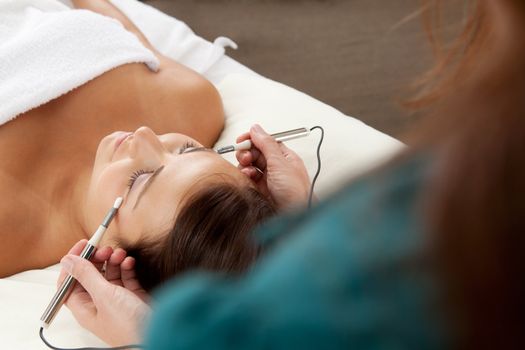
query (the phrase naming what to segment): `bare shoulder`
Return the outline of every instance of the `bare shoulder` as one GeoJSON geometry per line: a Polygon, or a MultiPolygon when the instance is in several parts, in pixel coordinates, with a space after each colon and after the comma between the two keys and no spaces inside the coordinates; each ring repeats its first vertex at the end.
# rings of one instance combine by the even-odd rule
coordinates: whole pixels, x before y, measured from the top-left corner
{"type": "Polygon", "coordinates": [[[209,81],[199,74],[171,60],[162,63],[159,72],[152,72],[143,64],[128,64],[113,69],[54,102],[57,106],[53,111],[55,118],[59,114],[81,116],[83,120],[104,122],[111,130],[133,130],[144,125],[151,127],[157,134],[175,132],[191,136],[206,146],[212,146],[219,136],[224,124],[224,114],[221,99],[217,90],[209,81]]]}
{"type": "Polygon", "coordinates": [[[162,103],[157,104],[160,109],[159,115],[164,115],[167,122],[173,121],[177,125],[170,125],[171,132],[176,131],[191,136],[206,146],[212,146],[218,138],[224,126],[224,112],[221,98],[215,86],[201,75],[173,61],[164,62],[162,70],[158,73],[158,78],[154,83],[154,90],[161,95],[164,101],[170,101],[171,106],[167,106],[162,103]],[[172,119],[177,114],[176,120],[172,119]]]}
{"type": "Polygon", "coordinates": [[[112,117],[124,118],[123,122],[138,123],[124,130],[131,130],[142,125],[148,125],[157,133],[177,132],[191,136],[206,146],[212,146],[217,140],[224,125],[224,112],[221,98],[215,86],[200,74],[170,59],[161,58],[161,69],[157,72],[152,72],[143,65],[137,64],[126,65],[115,69],[97,82],[95,80],[89,96],[98,96],[103,105],[115,112],[112,117]]]}

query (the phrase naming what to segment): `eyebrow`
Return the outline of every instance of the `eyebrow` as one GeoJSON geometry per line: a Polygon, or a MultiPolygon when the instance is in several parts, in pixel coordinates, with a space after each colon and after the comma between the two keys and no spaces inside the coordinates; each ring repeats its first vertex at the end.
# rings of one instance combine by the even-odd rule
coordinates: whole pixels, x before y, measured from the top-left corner
{"type": "MultiPolygon", "coordinates": [[[[140,200],[144,194],[151,185],[160,172],[165,168],[165,165],[163,165],[159,168],[152,174],[143,187],[143,188],[139,194],[135,203],[132,209],[133,211],[138,205],[140,200]]],[[[188,150],[181,154],[185,154],[200,151],[211,151],[213,150],[203,147],[199,147],[197,148],[193,148],[188,150]]]]}

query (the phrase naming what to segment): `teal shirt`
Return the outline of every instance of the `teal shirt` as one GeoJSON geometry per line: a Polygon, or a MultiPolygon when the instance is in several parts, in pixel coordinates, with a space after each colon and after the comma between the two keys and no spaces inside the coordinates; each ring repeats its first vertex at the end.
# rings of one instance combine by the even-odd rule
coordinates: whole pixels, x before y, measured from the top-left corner
{"type": "Polygon", "coordinates": [[[428,238],[419,221],[421,217],[418,193],[425,183],[427,162],[422,159],[413,159],[387,171],[359,180],[313,210],[277,219],[259,230],[258,235],[269,249],[251,271],[237,280],[214,274],[194,273],[175,280],[161,291],[147,337],[148,349],[429,349],[444,349],[449,338],[445,330],[438,281],[425,251],[428,238]]]}

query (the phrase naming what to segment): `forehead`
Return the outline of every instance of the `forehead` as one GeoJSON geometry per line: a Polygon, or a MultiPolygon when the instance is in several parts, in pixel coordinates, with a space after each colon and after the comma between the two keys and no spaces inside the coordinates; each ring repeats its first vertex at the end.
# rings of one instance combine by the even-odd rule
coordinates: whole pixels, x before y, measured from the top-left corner
{"type": "Polygon", "coordinates": [[[230,181],[234,183],[238,183],[246,180],[240,171],[234,166],[216,153],[208,149],[192,151],[179,155],[174,155],[167,158],[164,170],[159,178],[172,190],[176,192],[183,190],[187,192],[191,186],[203,182],[217,181],[222,182],[230,181]]]}
{"type": "Polygon", "coordinates": [[[239,185],[247,184],[248,180],[244,176],[237,168],[214,152],[202,150],[168,157],[162,170],[142,198],[136,209],[138,216],[143,218],[142,224],[151,228],[159,227],[171,228],[174,218],[191,195],[211,184],[228,182],[239,185]]]}

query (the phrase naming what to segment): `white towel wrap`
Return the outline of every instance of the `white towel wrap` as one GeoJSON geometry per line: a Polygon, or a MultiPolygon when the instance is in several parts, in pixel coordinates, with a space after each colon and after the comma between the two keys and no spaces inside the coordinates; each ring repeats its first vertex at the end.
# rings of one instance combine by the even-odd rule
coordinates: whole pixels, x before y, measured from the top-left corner
{"type": "Polygon", "coordinates": [[[146,63],[152,71],[158,70],[159,62],[153,53],[142,45],[136,36],[124,29],[120,22],[85,10],[72,10],[57,1],[49,0],[0,0],[0,126],[19,115],[59,97],[116,67],[130,63],[146,63]]]}
{"type": "Polygon", "coordinates": [[[150,6],[147,6],[135,0],[110,0],[111,3],[122,11],[134,24],[138,26],[143,33],[159,52],[205,76],[225,55],[225,48],[229,47],[237,50],[237,44],[232,40],[226,37],[221,36],[217,38],[211,43],[196,35],[185,23],[167,15],[150,6]],[[155,18],[154,22],[150,18],[155,18]]]}

